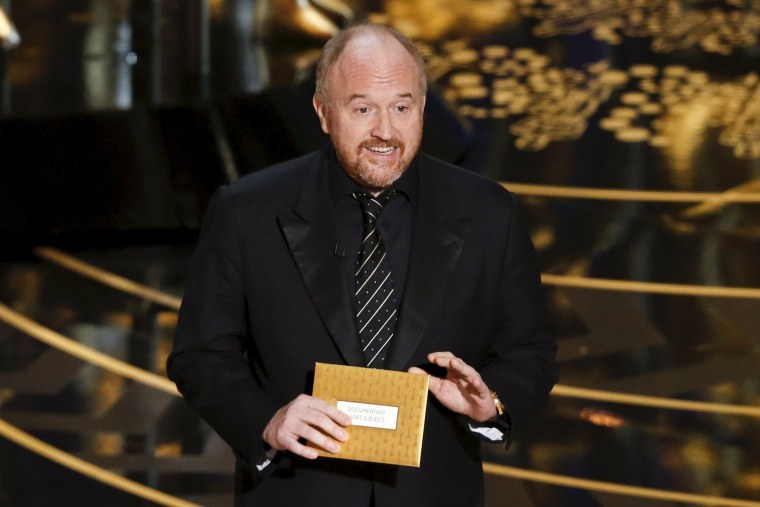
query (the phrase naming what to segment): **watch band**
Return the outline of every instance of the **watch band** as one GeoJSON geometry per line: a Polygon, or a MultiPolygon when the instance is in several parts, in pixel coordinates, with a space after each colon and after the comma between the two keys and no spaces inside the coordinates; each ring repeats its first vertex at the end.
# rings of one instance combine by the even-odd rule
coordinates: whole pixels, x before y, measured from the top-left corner
{"type": "Polygon", "coordinates": [[[505,406],[495,391],[490,391],[490,394],[493,400],[498,416],[501,417],[504,415],[505,410],[505,406]]]}

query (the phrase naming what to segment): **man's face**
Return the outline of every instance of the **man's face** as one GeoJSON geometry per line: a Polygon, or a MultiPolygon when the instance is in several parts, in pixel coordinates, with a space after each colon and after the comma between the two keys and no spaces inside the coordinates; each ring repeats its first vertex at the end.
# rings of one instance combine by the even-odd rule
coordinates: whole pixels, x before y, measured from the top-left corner
{"type": "Polygon", "coordinates": [[[413,59],[400,43],[390,36],[360,35],[350,41],[327,76],[327,103],[321,103],[315,96],[314,103],[323,131],[329,134],[341,164],[354,181],[371,191],[379,191],[388,187],[404,173],[419,148],[421,140],[425,99],[420,86],[419,71],[413,59]]]}

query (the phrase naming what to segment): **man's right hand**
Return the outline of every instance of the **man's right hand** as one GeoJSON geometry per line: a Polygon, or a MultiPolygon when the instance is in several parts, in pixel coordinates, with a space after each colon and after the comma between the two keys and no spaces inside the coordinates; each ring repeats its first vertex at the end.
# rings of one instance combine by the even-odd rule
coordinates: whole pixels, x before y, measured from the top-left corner
{"type": "Polygon", "coordinates": [[[325,401],[303,394],[292,401],[277,411],[263,431],[263,439],[275,450],[286,450],[308,459],[316,459],[318,455],[315,450],[300,443],[299,439],[303,438],[329,452],[336,453],[340,450],[339,442],[346,442],[348,435],[344,428],[349,426],[351,422],[350,417],[325,401]]]}

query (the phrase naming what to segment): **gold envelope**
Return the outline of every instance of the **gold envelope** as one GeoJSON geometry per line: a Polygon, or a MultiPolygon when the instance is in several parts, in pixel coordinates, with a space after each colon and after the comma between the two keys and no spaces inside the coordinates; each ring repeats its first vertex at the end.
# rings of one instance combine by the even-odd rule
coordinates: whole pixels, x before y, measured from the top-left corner
{"type": "Polygon", "coordinates": [[[316,363],[312,395],[337,406],[352,417],[352,424],[347,430],[349,437],[347,442],[340,443],[341,449],[337,454],[329,453],[311,443],[307,444],[317,450],[320,456],[419,467],[427,402],[428,384],[428,375],[385,370],[320,363],[316,363]]]}

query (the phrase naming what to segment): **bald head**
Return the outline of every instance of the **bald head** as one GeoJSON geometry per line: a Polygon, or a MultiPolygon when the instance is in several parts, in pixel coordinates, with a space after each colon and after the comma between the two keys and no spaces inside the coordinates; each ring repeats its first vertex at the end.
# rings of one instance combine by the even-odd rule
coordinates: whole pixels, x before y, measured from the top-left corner
{"type": "Polygon", "coordinates": [[[370,55],[373,51],[390,49],[394,46],[401,47],[410,57],[418,74],[420,95],[424,96],[427,90],[427,83],[424,59],[412,41],[402,33],[392,28],[381,25],[369,24],[360,24],[348,28],[340,32],[328,41],[324,47],[317,65],[316,88],[315,96],[318,101],[325,105],[330,102],[329,88],[330,74],[348,46],[352,49],[352,56],[370,55]]]}
{"type": "Polygon", "coordinates": [[[424,114],[426,83],[422,59],[414,46],[406,37],[388,28],[374,25],[360,25],[338,35],[327,44],[318,67],[318,82],[313,104],[323,131],[329,135],[341,166],[355,182],[371,192],[379,192],[391,185],[406,171],[420,146],[424,114]]]}

